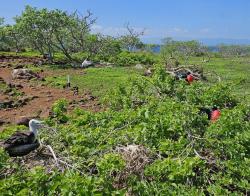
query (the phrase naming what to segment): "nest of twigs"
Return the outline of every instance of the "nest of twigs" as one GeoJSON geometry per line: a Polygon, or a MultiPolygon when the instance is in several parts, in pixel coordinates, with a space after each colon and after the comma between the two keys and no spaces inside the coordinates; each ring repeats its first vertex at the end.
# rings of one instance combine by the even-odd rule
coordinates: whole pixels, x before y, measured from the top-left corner
{"type": "MultiPolygon", "coordinates": [[[[203,68],[197,65],[178,65],[177,67],[169,66],[166,67],[166,72],[175,78],[179,78],[180,75],[186,75],[191,74],[194,78],[196,80],[201,80],[205,82],[220,82],[221,80],[220,76],[215,72],[213,71],[204,71],[203,68]]],[[[148,76],[149,77],[153,75],[154,69],[153,68],[149,68],[144,72],[144,76],[148,76]]]]}
{"type": "Polygon", "coordinates": [[[45,168],[46,172],[49,173],[54,169],[56,168],[56,166],[53,157],[43,148],[42,148],[27,155],[22,157],[20,163],[21,161],[21,166],[26,168],[27,169],[31,169],[37,166],[41,166],[45,168]]]}
{"type": "Polygon", "coordinates": [[[126,187],[126,182],[129,176],[131,175],[135,175],[142,179],[144,178],[144,174],[143,174],[145,166],[152,162],[153,160],[150,151],[145,147],[141,145],[135,145],[131,144],[133,145],[121,146],[116,148],[115,152],[119,153],[122,157],[125,160],[126,164],[125,168],[121,172],[117,174],[114,185],[115,187],[120,188],[126,187]]]}
{"type": "Polygon", "coordinates": [[[178,75],[183,74],[191,73],[195,80],[210,81],[220,82],[221,80],[220,76],[215,72],[207,71],[205,71],[200,67],[196,65],[188,65],[186,66],[180,66],[176,67],[166,68],[166,72],[173,76],[174,77],[178,78],[178,75]]]}

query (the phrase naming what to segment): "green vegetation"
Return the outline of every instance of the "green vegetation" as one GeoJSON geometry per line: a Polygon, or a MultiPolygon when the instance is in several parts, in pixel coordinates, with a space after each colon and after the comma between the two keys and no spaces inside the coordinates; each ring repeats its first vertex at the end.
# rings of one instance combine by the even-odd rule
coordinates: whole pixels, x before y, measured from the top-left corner
{"type": "MultiPolygon", "coordinates": [[[[128,35],[113,37],[90,33],[90,26],[96,22],[90,11],[84,17],[76,12],[70,13],[58,10],[38,9],[27,6],[22,14],[15,18],[15,24],[6,26],[0,17],[0,55],[16,55],[26,57],[47,57],[47,65],[26,65],[26,67],[35,71],[43,71],[48,75],[43,84],[61,88],[66,84],[68,74],[72,87],[77,86],[81,92],[88,90],[104,102],[105,110],[96,113],[76,108],[72,113],[67,113],[68,102],[62,98],[52,105],[52,115],[44,120],[49,127],[42,129],[38,134],[44,149],[48,145],[52,147],[57,157],[47,159],[39,154],[42,150],[35,153],[36,158],[30,157],[26,165],[14,161],[0,147],[0,194],[5,195],[164,195],[248,195],[250,188],[250,131],[250,88],[250,55],[248,46],[219,46],[219,52],[210,52],[207,47],[196,41],[176,41],[170,38],[164,40],[160,54],[155,54],[150,51],[154,45],[144,45],[139,38],[144,32],[137,32],[127,24],[128,35]],[[199,64],[206,76],[210,73],[219,75],[223,82],[197,80],[190,84],[183,80],[178,80],[165,71],[169,69],[188,64],[199,64]],[[211,122],[206,114],[201,114],[200,109],[204,107],[211,108],[216,105],[221,110],[221,116],[217,121],[211,122]],[[80,70],[79,65],[85,59],[90,60],[97,66],[80,70]],[[153,72],[150,77],[142,76],[146,68],[151,68],[153,72]],[[142,64],[138,69],[134,68],[136,64],[142,64]]],[[[10,126],[1,131],[0,140],[6,139],[12,133],[25,127],[10,126]]],[[[7,85],[0,83],[0,90],[8,89],[7,85]]],[[[43,81],[30,81],[35,86],[43,81]]],[[[13,96],[18,96],[18,91],[13,90],[13,96]]]]}
{"type": "MultiPolygon", "coordinates": [[[[70,75],[71,85],[76,86],[78,86],[80,90],[86,90],[90,91],[95,95],[102,97],[110,93],[110,90],[120,85],[125,85],[128,80],[134,76],[138,75],[136,70],[130,68],[116,67],[110,68],[106,67],[108,68],[90,68],[85,70],[81,74],[81,70],[79,70],[79,74],[75,75],[70,75]]],[[[53,86],[57,86],[61,88],[66,84],[67,78],[67,69],[65,72],[65,70],[59,75],[61,76],[53,76],[46,78],[46,82],[51,85],[53,86]]],[[[55,72],[59,72],[57,68],[55,72]]]]}
{"type": "Polygon", "coordinates": [[[15,172],[0,181],[0,191],[4,194],[28,194],[49,195],[60,194],[64,195],[73,194],[118,194],[123,195],[127,193],[141,195],[182,194],[189,195],[193,194],[200,195],[212,194],[219,195],[226,195],[231,193],[239,195],[246,195],[249,189],[249,154],[250,124],[247,118],[250,108],[240,103],[235,96],[230,93],[231,89],[224,83],[209,85],[198,82],[189,85],[184,81],[178,81],[166,74],[162,66],[157,66],[154,75],[150,78],[139,76],[114,91],[106,98],[110,109],[103,112],[93,113],[77,109],[70,115],[65,114],[66,101],[60,101],[53,106],[55,117],[47,119],[47,123],[51,126],[57,125],[57,132],[45,130],[40,133],[43,144],[51,145],[59,159],[66,160],[71,165],[71,169],[62,164],[57,167],[66,169],[63,173],[54,167],[53,172],[47,173],[45,168],[36,167],[31,170],[21,169],[6,156],[4,152],[1,152],[1,162],[2,172],[17,168],[15,172]],[[198,114],[200,106],[212,106],[215,105],[220,106],[222,114],[217,122],[212,123],[207,120],[207,116],[198,114]],[[125,149],[132,144],[137,153],[135,157],[124,154],[120,149],[125,149]],[[129,165],[138,160],[136,165],[129,165]]]}
{"type": "Polygon", "coordinates": [[[85,16],[78,12],[68,13],[65,11],[58,10],[38,9],[34,7],[27,6],[20,16],[15,17],[15,24],[11,25],[5,25],[3,20],[1,17],[0,26],[0,33],[1,37],[0,42],[0,51],[15,51],[17,52],[24,51],[28,48],[37,51],[42,55],[47,57],[50,62],[54,61],[56,57],[56,53],[61,53],[68,62],[78,63],[85,59],[80,59],[74,54],[84,52],[84,57],[94,60],[98,59],[99,60],[107,61],[112,57],[117,55],[124,50],[133,51],[139,47],[143,47],[143,44],[139,38],[144,32],[138,32],[128,25],[127,26],[128,34],[116,38],[99,34],[91,34],[91,27],[95,22],[96,20],[91,12],[87,11],[85,16]]]}
{"type": "Polygon", "coordinates": [[[208,50],[208,47],[204,46],[200,43],[199,42],[194,40],[190,41],[176,41],[171,38],[166,38],[164,39],[163,40],[163,45],[161,49],[161,55],[163,62],[167,65],[173,64],[172,60],[173,61],[174,59],[174,65],[178,65],[179,64],[179,60],[182,60],[187,64],[190,57],[195,56],[203,56],[203,60],[206,55],[209,59],[210,57],[208,50]]]}
{"type": "Polygon", "coordinates": [[[250,58],[248,57],[243,57],[239,58],[233,57],[229,57],[225,58],[221,57],[220,58],[212,57],[209,62],[203,63],[201,63],[201,58],[195,57],[197,58],[192,58],[191,63],[198,64],[200,63],[204,69],[204,71],[212,71],[213,73],[217,73],[222,79],[222,81],[230,83],[233,87],[232,89],[234,94],[235,93],[241,97],[246,99],[247,102],[250,103],[250,77],[249,79],[250,71],[250,58]]]}
{"type": "MultiPolygon", "coordinates": [[[[23,93],[19,91],[19,90],[15,88],[11,88],[5,83],[1,81],[0,82],[0,93],[8,95],[8,94],[11,95],[12,99],[15,100],[20,96],[24,94],[23,93]]],[[[1,107],[1,103],[0,105],[1,107]]]]}
{"type": "MultiPolygon", "coordinates": [[[[233,85],[232,91],[238,95],[243,98],[249,103],[250,101],[250,77],[249,79],[250,71],[249,67],[250,57],[233,58],[235,57],[225,58],[211,57],[209,61],[204,63],[202,57],[191,57],[189,61],[192,64],[196,64],[201,65],[205,72],[209,72],[216,73],[221,77],[222,81],[227,82],[233,85]]],[[[105,96],[109,89],[112,89],[120,84],[125,84],[126,81],[137,73],[142,74],[144,71],[139,71],[131,67],[114,67],[110,68],[92,68],[84,70],[84,74],[80,74],[81,71],[79,69],[79,74],[71,76],[72,80],[71,79],[72,84],[77,86],[81,89],[90,90],[96,95],[101,96],[105,96]]],[[[61,76],[54,77],[52,76],[45,79],[54,86],[58,86],[61,87],[65,84],[67,75],[69,72],[65,69],[55,68],[54,70],[51,68],[47,68],[53,73],[57,75],[59,71],[61,76]]],[[[159,58],[157,55],[155,58],[155,62],[157,62],[159,58]]],[[[132,54],[135,56],[137,54],[132,54]]]]}

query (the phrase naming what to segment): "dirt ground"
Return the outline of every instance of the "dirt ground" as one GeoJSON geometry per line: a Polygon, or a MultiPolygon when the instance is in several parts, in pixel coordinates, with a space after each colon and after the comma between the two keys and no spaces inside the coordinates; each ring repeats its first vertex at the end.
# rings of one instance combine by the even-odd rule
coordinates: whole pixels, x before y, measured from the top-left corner
{"type": "MultiPolygon", "coordinates": [[[[27,103],[19,107],[14,108],[0,109],[0,121],[4,122],[3,124],[9,123],[14,125],[21,116],[44,118],[48,117],[52,104],[57,100],[63,98],[67,99],[70,104],[69,109],[70,110],[74,109],[77,106],[87,110],[95,111],[99,111],[101,109],[97,99],[90,95],[92,94],[88,92],[76,95],[74,95],[72,89],[59,89],[51,87],[45,85],[40,82],[38,84],[34,84],[34,82],[27,80],[23,80],[17,79],[13,80],[11,74],[13,68],[21,63],[21,65],[27,63],[32,64],[36,64],[41,59],[37,58],[8,57],[0,56],[0,76],[6,84],[22,85],[21,89],[17,90],[23,93],[22,97],[27,97],[32,98],[27,103]]],[[[11,95],[0,93],[0,103],[7,100],[12,99],[11,95]]],[[[47,74],[45,73],[37,73],[43,77],[47,74]]]]}
{"type": "Polygon", "coordinates": [[[0,67],[13,67],[19,65],[24,65],[31,64],[36,65],[43,64],[46,60],[40,57],[24,57],[20,56],[4,55],[0,55],[0,67]]]}

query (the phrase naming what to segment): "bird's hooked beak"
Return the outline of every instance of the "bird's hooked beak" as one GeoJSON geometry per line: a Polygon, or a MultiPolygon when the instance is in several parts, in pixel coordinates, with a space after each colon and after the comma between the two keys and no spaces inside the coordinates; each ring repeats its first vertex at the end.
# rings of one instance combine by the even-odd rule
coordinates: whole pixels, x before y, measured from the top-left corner
{"type": "Polygon", "coordinates": [[[39,121],[39,125],[38,123],[39,128],[45,128],[46,127],[45,122],[46,121],[39,121]]]}
{"type": "Polygon", "coordinates": [[[40,128],[51,129],[52,129],[52,128],[45,124],[45,121],[41,121],[41,124],[39,126],[40,128]]]}
{"type": "Polygon", "coordinates": [[[35,120],[33,120],[31,124],[32,125],[33,125],[37,128],[42,128],[44,125],[45,121],[35,120]]]}

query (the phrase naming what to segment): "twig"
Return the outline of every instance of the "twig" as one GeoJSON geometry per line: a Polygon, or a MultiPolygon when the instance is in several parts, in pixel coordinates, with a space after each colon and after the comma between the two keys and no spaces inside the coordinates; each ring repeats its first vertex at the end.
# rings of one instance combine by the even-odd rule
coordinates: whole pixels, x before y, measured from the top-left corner
{"type": "Polygon", "coordinates": [[[157,91],[160,96],[162,94],[161,89],[154,84],[151,80],[146,77],[145,76],[145,80],[148,81],[152,86],[153,84],[153,86],[157,91]]]}
{"type": "MultiPolygon", "coordinates": [[[[178,157],[180,160],[180,157],[184,152],[188,150],[189,146],[193,146],[194,142],[195,141],[191,141],[186,147],[180,154],[178,157]]],[[[188,154],[185,156],[183,160],[185,160],[188,155],[190,154],[191,150],[189,150],[188,154]]]]}
{"type": "Polygon", "coordinates": [[[181,68],[177,68],[173,69],[173,71],[166,70],[166,73],[168,73],[172,75],[173,76],[177,76],[177,72],[182,71],[180,70],[184,70],[191,73],[194,78],[194,79],[199,80],[200,80],[201,76],[201,75],[192,71],[191,69],[183,67],[179,67],[181,68]]]}
{"type": "Polygon", "coordinates": [[[47,145],[47,147],[51,153],[55,161],[57,166],[60,166],[58,164],[58,160],[51,146],[49,145],[47,145]]]}
{"type": "MultiPolygon", "coordinates": [[[[137,120],[132,120],[134,121],[129,122],[124,125],[120,127],[115,128],[110,130],[110,132],[105,138],[103,141],[106,141],[114,131],[120,130],[123,129],[136,121],[137,120]]],[[[95,148],[97,149],[103,142],[100,142],[98,146],[95,148]]]]}
{"type": "Polygon", "coordinates": [[[43,128],[44,128],[54,131],[56,134],[57,130],[51,127],[44,125],[43,124],[43,128]]]}
{"type": "Polygon", "coordinates": [[[69,167],[77,171],[83,175],[85,174],[78,169],[72,165],[71,165],[68,163],[60,159],[58,159],[58,163],[59,162],[67,166],[68,167],[69,167]]]}
{"type": "Polygon", "coordinates": [[[203,138],[191,135],[188,135],[191,137],[197,139],[203,140],[207,140],[207,138],[203,138]]]}
{"type": "Polygon", "coordinates": [[[197,136],[192,135],[190,132],[191,131],[186,132],[188,133],[188,137],[190,138],[201,139],[202,141],[202,139],[206,140],[206,138],[202,138],[197,136]]]}
{"type": "Polygon", "coordinates": [[[205,160],[209,163],[211,164],[215,164],[216,162],[213,160],[211,160],[207,158],[202,156],[194,149],[194,152],[200,159],[205,160]]]}
{"type": "Polygon", "coordinates": [[[221,78],[216,72],[212,71],[207,71],[206,73],[211,75],[215,75],[217,78],[219,83],[220,81],[221,83],[221,78]]]}
{"type": "Polygon", "coordinates": [[[57,158],[51,146],[49,145],[47,145],[47,147],[51,153],[52,154],[46,154],[52,156],[53,156],[53,157],[55,161],[57,166],[59,167],[59,166],[58,162],[63,164],[66,165],[66,166],[71,168],[77,171],[82,174],[85,174],[78,169],[72,165],[71,165],[65,161],[61,160],[62,159],[57,158]]]}

